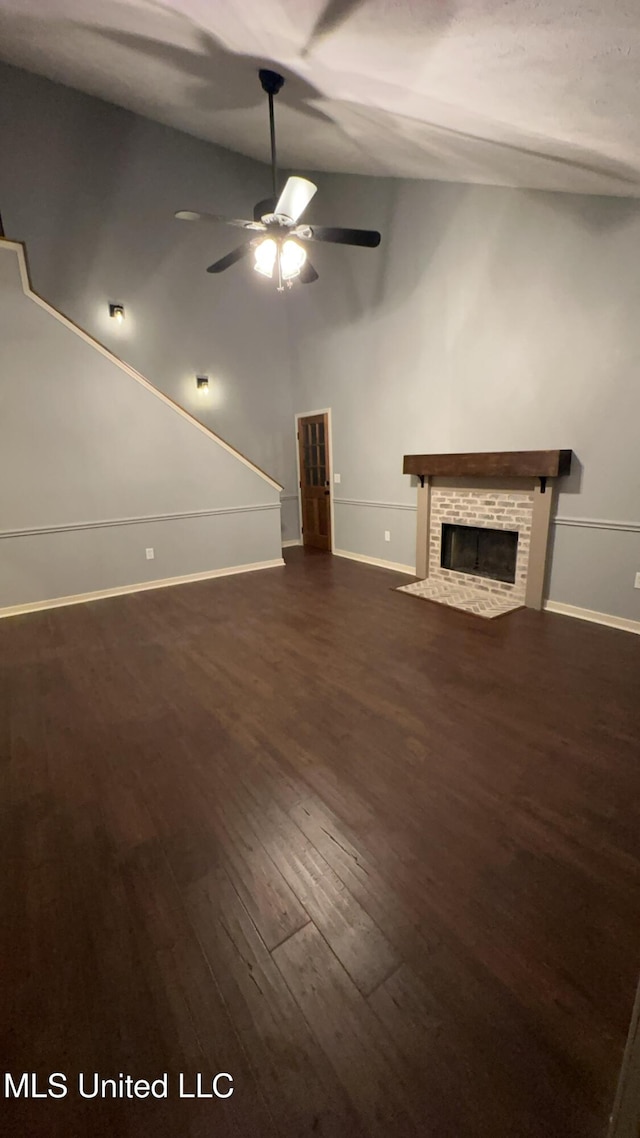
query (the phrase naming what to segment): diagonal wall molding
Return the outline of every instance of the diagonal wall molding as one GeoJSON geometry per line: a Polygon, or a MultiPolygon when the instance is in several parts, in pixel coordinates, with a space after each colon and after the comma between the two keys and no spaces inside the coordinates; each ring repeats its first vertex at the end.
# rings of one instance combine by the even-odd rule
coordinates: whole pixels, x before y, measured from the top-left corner
{"type": "Polygon", "coordinates": [[[156,387],[140,373],[120,359],[104,345],[74,323],[36,293],[32,288],[25,245],[21,242],[8,240],[0,236],[0,252],[4,250],[13,252],[17,256],[23,290],[25,295],[77,336],[86,342],[118,368],[185,419],[193,426],[241,462],[276,490],[283,490],[282,486],[265,472],[156,387]]]}

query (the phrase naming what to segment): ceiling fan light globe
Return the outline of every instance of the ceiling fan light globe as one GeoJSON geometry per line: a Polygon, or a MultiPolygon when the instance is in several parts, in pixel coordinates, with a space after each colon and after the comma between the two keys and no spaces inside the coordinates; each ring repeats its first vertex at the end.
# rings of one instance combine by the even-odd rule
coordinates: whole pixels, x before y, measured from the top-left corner
{"type": "Polygon", "coordinates": [[[293,240],[289,238],[283,242],[280,259],[280,265],[282,276],[284,280],[290,280],[299,274],[306,260],[307,254],[303,247],[293,240]]]}
{"type": "Polygon", "coordinates": [[[255,260],[254,269],[262,275],[271,278],[273,274],[274,267],[277,254],[277,244],[273,238],[267,238],[257,244],[255,248],[254,255],[255,260]]]}

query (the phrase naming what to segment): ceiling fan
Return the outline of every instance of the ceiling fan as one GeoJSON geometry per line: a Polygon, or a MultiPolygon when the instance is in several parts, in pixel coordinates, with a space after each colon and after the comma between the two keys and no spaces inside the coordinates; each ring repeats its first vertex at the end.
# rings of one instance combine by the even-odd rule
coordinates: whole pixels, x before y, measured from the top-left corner
{"type": "Polygon", "coordinates": [[[307,258],[305,243],[316,241],[376,248],[381,240],[379,231],[319,226],[299,221],[318,188],[306,178],[291,175],[278,197],[274,109],[273,99],[285,83],[283,77],[274,71],[261,68],[259,76],[262,86],[268,97],[271,146],[272,185],[273,197],[255,204],[253,220],[245,220],[187,210],[178,211],[175,215],[178,220],[222,223],[254,231],[255,235],[208,267],[210,273],[222,272],[252,252],[254,256],[254,269],[263,276],[277,280],[278,291],[283,291],[286,284],[289,288],[297,277],[302,283],[310,283],[318,279],[318,274],[307,258]]]}

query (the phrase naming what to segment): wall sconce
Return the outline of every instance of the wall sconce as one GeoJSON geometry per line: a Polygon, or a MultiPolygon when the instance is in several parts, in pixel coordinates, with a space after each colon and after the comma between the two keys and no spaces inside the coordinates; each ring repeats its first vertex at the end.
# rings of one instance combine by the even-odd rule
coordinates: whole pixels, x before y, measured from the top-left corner
{"type": "Polygon", "coordinates": [[[124,307],[122,304],[110,303],[109,306],[109,311],[110,317],[114,318],[119,325],[123,322],[125,315],[124,307]]]}
{"type": "Polygon", "coordinates": [[[201,395],[207,395],[209,390],[209,376],[199,375],[196,378],[197,388],[201,395]]]}

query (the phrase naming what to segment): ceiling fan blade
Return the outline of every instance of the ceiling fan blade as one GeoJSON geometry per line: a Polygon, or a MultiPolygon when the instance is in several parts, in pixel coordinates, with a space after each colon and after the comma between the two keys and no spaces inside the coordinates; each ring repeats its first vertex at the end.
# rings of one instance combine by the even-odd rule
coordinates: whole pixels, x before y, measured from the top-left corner
{"type": "Polygon", "coordinates": [[[312,283],[319,278],[319,274],[307,258],[299,274],[299,279],[302,284],[312,283]]]}
{"type": "Polygon", "coordinates": [[[228,218],[223,216],[187,210],[182,210],[175,213],[175,218],[182,221],[194,222],[199,221],[218,223],[222,223],[233,226],[248,229],[264,231],[266,226],[257,219],[252,221],[243,219],[228,218]]]}
{"type": "Polygon", "coordinates": [[[212,264],[207,268],[207,272],[212,273],[219,273],[225,270],[247,255],[252,246],[252,242],[248,241],[237,247],[220,259],[212,264]]]}
{"type": "Polygon", "coordinates": [[[302,240],[318,241],[374,248],[380,244],[381,236],[379,232],[359,229],[341,228],[318,226],[300,226],[300,231],[294,234],[302,240]]]}
{"type": "Polygon", "coordinates": [[[275,213],[287,217],[296,223],[317,191],[317,187],[310,180],[297,176],[290,176],[287,181],[275,207],[275,213]]]}

